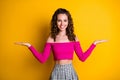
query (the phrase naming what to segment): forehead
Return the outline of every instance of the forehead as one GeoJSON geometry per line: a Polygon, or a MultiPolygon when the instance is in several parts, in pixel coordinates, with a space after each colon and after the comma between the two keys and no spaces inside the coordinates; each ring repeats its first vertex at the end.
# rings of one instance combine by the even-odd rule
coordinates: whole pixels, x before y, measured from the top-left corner
{"type": "Polygon", "coordinates": [[[63,13],[57,15],[58,20],[59,19],[62,18],[66,18],[65,19],[69,17],[65,14],[61,14],[63,13]]]}

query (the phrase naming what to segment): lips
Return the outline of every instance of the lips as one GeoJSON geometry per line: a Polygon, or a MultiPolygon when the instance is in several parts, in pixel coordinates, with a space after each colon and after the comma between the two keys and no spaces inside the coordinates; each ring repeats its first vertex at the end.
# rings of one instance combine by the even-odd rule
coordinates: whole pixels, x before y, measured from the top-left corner
{"type": "Polygon", "coordinates": [[[67,26],[60,26],[61,29],[63,29],[67,26]]]}

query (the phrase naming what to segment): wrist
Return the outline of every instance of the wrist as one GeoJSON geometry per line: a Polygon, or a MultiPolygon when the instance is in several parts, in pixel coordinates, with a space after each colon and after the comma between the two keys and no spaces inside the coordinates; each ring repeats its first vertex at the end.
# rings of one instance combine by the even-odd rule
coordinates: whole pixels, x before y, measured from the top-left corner
{"type": "Polygon", "coordinates": [[[24,46],[30,47],[31,45],[32,44],[27,44],[24,46]]]}
{"type": "Polygon", "coordinates": [[[95,42],[92,44],[97,45],[97,43],[95,42]]]}
{"type": "Polygon", "coordinates": [[[26,46],[28,47],[32,46],[30,45],[30,44],[26,46]]]}

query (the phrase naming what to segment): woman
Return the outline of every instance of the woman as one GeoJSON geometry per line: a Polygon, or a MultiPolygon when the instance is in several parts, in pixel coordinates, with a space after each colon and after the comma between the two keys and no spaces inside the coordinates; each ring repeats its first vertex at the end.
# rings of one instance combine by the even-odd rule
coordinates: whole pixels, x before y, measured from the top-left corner
{"type": "Polygon", "coordinates": [[[75,51],[78,57],[81,61],[85,61],[89,56],[97,44],[100,43],[107,41],[105,40],[97,40],[93,42],[86,52],[83,52],[81,48],[80,43],[78,40],[78,39],[74,33],[73,22],[72,18],[70,14],[66,9],[60,8],[56,10],[52,17],[51,24],[51,33],[46,42],[43,53],[41,53],[37,52],[35,48],[29,43],[22,42],[18,42],[15,44],[26,46],[30,49],[34,56],[42,63],[44,63],[47,59],[49,57],[51,49],[53,52],[53,54],[55,62],[55,66],[50,77],[50,80],[78,80],[78,77],[72,65],[73,55],[74,51],[75,51]]]}

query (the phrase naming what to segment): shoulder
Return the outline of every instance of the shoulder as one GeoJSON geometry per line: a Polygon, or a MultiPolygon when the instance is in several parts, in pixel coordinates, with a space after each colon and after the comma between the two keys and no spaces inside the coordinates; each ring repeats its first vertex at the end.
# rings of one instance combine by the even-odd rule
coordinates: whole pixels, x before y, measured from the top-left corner
{"type": "Polygon", "coordinates": [[[76,35],[75,40],[75,41],[79,41],[78,37],[76,35]]]}
{"type": "Polygon", "coordinates": [[[47,40],[47,42],[54,42],[54,40],[51,36],[50,34],[47,40]]]}

